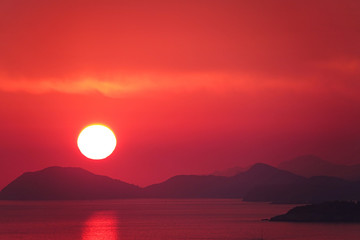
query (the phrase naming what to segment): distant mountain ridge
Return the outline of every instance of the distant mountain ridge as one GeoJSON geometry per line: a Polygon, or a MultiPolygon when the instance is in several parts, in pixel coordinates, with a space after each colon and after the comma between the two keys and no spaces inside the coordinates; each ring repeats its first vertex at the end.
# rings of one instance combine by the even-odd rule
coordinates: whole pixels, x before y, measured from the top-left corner
{"type": "Polygon", "coordinates": [[[352,181],[356,180],[360,180],[360,164],[354,165],[347,165],[335,164],[324,160],[316,156],[312,155],[304,155],[285,162],[280,163],[277,167],[284,170],[291,172],[298,175],[306,177],[321,176],[328,176],[340,178],[352,181]]]}
{"type": "Polygon", "coordinates": [[[286,171],[278,169],[268,165],[260,163],[257,163],[250,168],[246,172],[240,173],[232,177],[217,176],[207,175],[209,176],[186,175],[172,177],[164,182],[152,185],[144,188],[144,192],[147,197],[157,197],[180,198],[241,198],[251,189],[256,186],[271,184],[292,183],[303,181],[305,178],[298,176],[286,171]]]}
{"type": "MultiPolygon", "coordinates": [[[[303,155],[290,160],[285,161],[280,163],[276,167],[283,170],[288,171],[297,175],[309,178],[315,176],[328,176],[340,178],[352,181],[360,180],[360,164],[350,165],[345,165],[332,163],[324,160],[314,155],[303,155]]],[[[242,167],[236,166],[234,167],[214,172],[210,175],[221,176],[225,176],[230,177],[243,172],[247,171],[250,167],[242,167]]]]}
{"type": "Polygon", "coordinates": [[[358,180],[360,177],[360,165],[348,166],[335,164],[325,161],[318,157],[311,155],[305,155],[279,164],[279,168],[293,173],[302,176],[306,177],[306,180],[295,184],[287,183],[289,184],[275,185],[270,184],[266,186],[261,186],[254,188],[247,192],[243,199],[246,201],[261,201],[281,203],[319,203],[324,201],[347,200],[360,200],[360,181],[358,180]]]}
{"type": "Polygon", "coordinates": [[[243,199],[246,201],[270,202],[277,203],[318,203],[326,201],[347,200],[360,200],[360,182],[353,182],[337,178],[324,176],[320,176],[318,177],[312,177],[301,182],[294,184],[270,185],[256,187],[247,192],[243,199]]]}
{"type": "Polygon", "coordinates": [[[261,163],[256,163],[246,171],[230,177],[207,175],[178,175],[160,183],[151,185],[143,188],[104,176],[96,175],[81,168],[51,167],[35,172],[24,173],[0,191],[0,199],[5,200],[81,200],[104,199],[137,198],[241,198],[247,201],[261,201],[283,203],[315,203],[323,201],[342,200],[360,200],[360,181],[350,181],[334,177],[324,176],[319,176],[308,178],[261,163]]]}
{"type": "Polygon", "coordinates": [[[0,192],[0,199],[7,200],[53,200],[98,199],[135,198],[141,197],[160,198],[242,198],[251,188],[267,184],[295,183],[303,180],[304,178],[282,170],[280,170],[265,164],[255,164],[247,171],[232,177],[185,175],[175,176],[161,183],[142,188],[117,180],[104,176],[96,175],[80,168],[51,167],[35,172],[28,172],[23,174],[8,185],[0,192]]]}
{"type": "Polygon", "coordinates": [[[211,175],[218,176],[222,176],[229,177],[234,176],[242,172],[244,172],[250,168],[251,167],[242,167],[236,166],[234,167],[222,170],[215,171],[210,174],[211,175]]]}

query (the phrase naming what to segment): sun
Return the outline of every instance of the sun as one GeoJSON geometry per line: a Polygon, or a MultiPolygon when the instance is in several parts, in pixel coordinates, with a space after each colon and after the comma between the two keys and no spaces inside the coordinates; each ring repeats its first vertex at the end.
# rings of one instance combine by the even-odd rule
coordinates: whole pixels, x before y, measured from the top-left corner
{"type": "Polygon", "coordinates": [[[114,133],[107,127],[103,125],[99,124],[93,124],[95,125],[90,125],[84,128],[80,133],[77,140],[77,144],[80,151],[83,155],[90,159],[96,160],[100,160],[105,158],[109,156],[114,150],[116,146],[116,138],[114,133]]]}

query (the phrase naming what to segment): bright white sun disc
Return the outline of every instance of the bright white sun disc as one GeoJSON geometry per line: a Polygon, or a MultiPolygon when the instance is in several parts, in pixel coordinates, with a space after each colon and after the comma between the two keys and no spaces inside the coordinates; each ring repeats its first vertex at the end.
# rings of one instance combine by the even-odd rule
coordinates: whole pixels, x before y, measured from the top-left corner
{"type": "Polygon", "coordinates": [[[78,137],[77,142],[79,149],[82,154],[88,158],[92,159],[97,160],[103,159],[109,156],[114,150],[116,146],[116,138],[113,132],[107,127],[103,125],[97,124],[88,126],[82,130],[78,137]]]}

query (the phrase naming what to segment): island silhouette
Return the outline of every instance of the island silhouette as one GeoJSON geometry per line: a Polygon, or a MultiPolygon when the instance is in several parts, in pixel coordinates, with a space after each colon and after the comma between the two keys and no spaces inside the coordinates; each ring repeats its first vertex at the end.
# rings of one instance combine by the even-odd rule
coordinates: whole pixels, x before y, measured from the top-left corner
{"type": "Polygon", "coordinates": [[[296,207],[290,210],[285,214],[277,216],[271,218],[270,221],[275,221],[298,222],[360,222],[360,203],[352,201],[335,201],[331,202],[326,202],[322,203],[296,207]]]}

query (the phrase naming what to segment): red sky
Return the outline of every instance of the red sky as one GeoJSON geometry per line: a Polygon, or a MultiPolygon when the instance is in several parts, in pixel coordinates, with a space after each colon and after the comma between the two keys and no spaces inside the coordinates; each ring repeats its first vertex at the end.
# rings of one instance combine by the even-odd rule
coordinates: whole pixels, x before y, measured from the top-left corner
{"type": "Polygon", "coordinates": [[[25,171],[31,171],[54,165],[82,167],[99,174],[103,174],[136,184],[145,185],[160,181],[177,174],[201,174],[235,166],[245,166],[257,162],[274,164],[305,154],[315,154],[329,161],[347,164],[360,163],[360,1],[352,1],[274,1],[201,0],[183,1],[92,1],[5,0],[0,2],[0,161],[1,165],[0,188],[25,171]],[[77,149],[76,139],[82,128],[91,123],[103,123],[113,129],[117,136],[119,143],[114,155],[102,161],[87,160],[77,149]]]}

